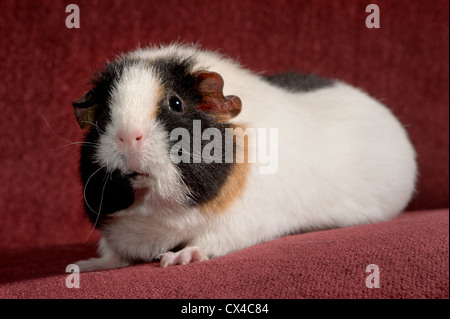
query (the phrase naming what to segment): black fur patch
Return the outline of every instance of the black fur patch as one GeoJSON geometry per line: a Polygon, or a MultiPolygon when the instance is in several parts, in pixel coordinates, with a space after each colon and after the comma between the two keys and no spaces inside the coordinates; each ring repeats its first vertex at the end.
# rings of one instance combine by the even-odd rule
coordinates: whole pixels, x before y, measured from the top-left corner
{"type": "MultiPolygon", "coordinates": [[[[184,183],[188,188],[190,193],[191,205],[195,206],[200,205],[214,198],[220,191],[232,169],[232,163],[225,163],[225,151],[222,152],[222,159],[221,163],[205,163],[202,158],[201,163],[194,163],[193,157],[199,154],[193,154],[193,120],[201,120],[201,132],[208,128],[216,128],[220,130],[222,135],[222,150],[225,150],[225,128],[232,128],[230,124],[217,122],[211,115],[206,112],[197,110],[197,105],[201,102],[202,98],[199,93],[194,87],[195,79],[191,74],[193,61],[189,59],[179,59],[174,57],[169,59],[162,59],[155,62],[155,67],[165,85],[166,94],[169,95],[175,93],[182,99],[184,106],[184,111],[180,113],[173,112],[169,107],[167,103],[167,96],[160,101],[159,107],[156,115],[157,119],[164,127],[166,131],[170,133],[173,129],[180,128],[185,128],[190,134],[191,141],[190,158],[190,163],[182,163],[176,164],[180,170],[184,183]]],[[[201,149],[210,142],[201,140],[201,149]]],[[[170,148],[178,142],[176,141],[171,141],[170,148]]]]}
{"type": "Polygon", "coordinates": [[[94,79],[91,81],[93,97],[97,106],[94,115],[95,121],[87,133],[85,138],[85,142],[82,146],[81,151],[80,165],[81,177],[84,186],[85,206],[87,215],[97,228],[101,228],[107,216],[130,206],[134,200],[134,193],[128,178],[124,177],[118,170],[108,173],[105,167],[101,168],[95,161],[96,144],[98,144],[100,138],[100,134],[105,131],[107,125],[110,121],[110,110],[108,103],[113,83],[120,77],[124,68],[129,62],[124,60],[107,64],[102,72],[96,74],[94,79]]]}
{"type": "MultiPolygon", "coordinates": [[[[93,155],[95,151],[93,146],[83,145],[81,152],[80,167],[84,190],[86,212],[91,221],[96,227],[101,229],[108,215],[112,214],[128,207],[134,202],[134,193],[130,183],[129,179],[125,177],[117,170],[107,174],[106,169],[99,166],[93,161],[93,155]]],[[[86,141],[96,140],[88,134],[86,141]]]]}
{"type": "MultiPolygon", "coordinates": [[[[190,192],[191,205],[195,206],[200,205],[214,198],[220,191],[232,169],[232,163],[225,163],[225,151],[222,152],[222,159],[221,163],[206,163],[202,158],[200,163],[194,163],[194,155],[197,159],[200,154],[194,154],[193,149],[193,120],[201,120],[201,133],[207,128],[216,128],[220,130],[222,135],[222,150],[225,150],[225,128],[232,126],[225,124],[219,124],[206,115],[199,112],[187,112],[176,118],[179,114],[169,114],[173,112],[163,105],[158,111],[157,116],[158,120],[169,132],[174,129],[180,127],[186,128],[190,135],[190,163],[183,163],[175,164],[179,167],[184,183],[188,188],[190,192]]],[[[201,140],[201,151],[204,147],[210,141],[201,140]]],[[[171,141],[171,147],[178,141],[171,141]]]]}
{"type": "Polygon", "coordinates": [[[290,72],[280,74],[264,76],[263,78],[267,80],[268,82],[277,86],[285,89],[292,92],[308,92],[331,86],[335,83],[332,80],[317,76],[313,74],[306,74],[290,72]]]}

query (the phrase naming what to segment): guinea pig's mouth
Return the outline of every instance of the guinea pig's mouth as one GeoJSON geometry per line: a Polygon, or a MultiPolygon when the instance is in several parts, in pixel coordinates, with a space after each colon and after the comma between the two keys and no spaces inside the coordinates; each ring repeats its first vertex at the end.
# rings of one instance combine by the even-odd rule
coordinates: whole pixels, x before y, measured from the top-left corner
{"type": "Polygon", "coordinates": [[[136,181],[142,180],[149,177],[150,175],[146,173],[138,172],[135,171],[131,173],[126,175],[127,177],[136,181]]]}

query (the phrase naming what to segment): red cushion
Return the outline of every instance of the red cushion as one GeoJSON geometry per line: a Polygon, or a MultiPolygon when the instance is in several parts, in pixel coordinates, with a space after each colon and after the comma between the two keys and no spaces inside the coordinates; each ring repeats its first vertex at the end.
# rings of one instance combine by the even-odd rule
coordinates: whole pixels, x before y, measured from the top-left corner
{"type": "Polygon", "coordinates": [[[447,209],[405,213],[393,221],[347,228],[328,230],[289,236],[251,247],[225,256],[200,263],[162,268],[157,263],[141,264],[125,268],[80,274],[80,288],[66,288],[66,265],[79,259],[95,256],[95,248],[92,244],[82,245],[56,246],[45,249],[4,250],[0,254],[0,298],[449,298],[449,213],[447,209]],[[372,272],[365,273],[368,264],[376,264],[379,268],[379,288],[367,288],[366,279],[372,272]]]}

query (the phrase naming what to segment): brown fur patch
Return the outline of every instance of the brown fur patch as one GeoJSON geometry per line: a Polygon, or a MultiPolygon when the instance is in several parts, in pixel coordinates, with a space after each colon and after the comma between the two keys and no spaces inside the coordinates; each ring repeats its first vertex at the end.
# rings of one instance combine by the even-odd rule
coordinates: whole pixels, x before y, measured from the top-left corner
{"type": "MultiPolygon", "coordinates": [[[[244,152],[244,159],[243,163],[237,163],[235,158],[232,168],[232,172],[228,176],[218,195],[213,199],[207,202],[200,207],[200,211],[205,214],[217,214],[223,212],[231,206],[239,196],[243,194],[246,188],[248,176],[250,169],[250,165],[248,162],[248,157],[249,145],[248,140],[245,136],[244,141],[244,145],[236,145],[236,148],[243,148],[244,152]]],[[[240,125],[236,126],[242,128],[245,132],[245,127],[240,125]]],[[[235,143],[238,143],[239,140],[234,136],[235,143]]]]}
{"type": "MultiPolygon", "coordinates": [[[[157,97],[157,101],[162,101],[162,100],[165,96],[167,93],[165,83],[159,83],[159,86],[157,92],[156,91],[157,97]]],[[[150,119],[155,119],[157,115],[158,111],[158,105],[161,103],[158,103],[154,108],[153,106],[152,110],[149,115],[150,119]]]]}

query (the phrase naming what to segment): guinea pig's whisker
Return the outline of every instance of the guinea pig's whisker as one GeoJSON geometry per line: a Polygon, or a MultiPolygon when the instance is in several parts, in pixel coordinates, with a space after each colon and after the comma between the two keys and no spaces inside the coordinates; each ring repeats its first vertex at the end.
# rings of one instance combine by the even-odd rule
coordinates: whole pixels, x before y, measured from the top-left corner
{"type": "Polygon", "coordinates": [[[83,194],[85,202],[87,206],[91,211],[95,213],[95,210],[92,209],[87,200],[86,195],[86,190],[89,183],[92,177],[102,169],[104,167],[101,167],[98,169],[92,174],[90,176],[86,182],[84,187],[83,194]]]}
{"type": "Polygon", "coordinates": [[[99,134],[104,133],[104,131],[98,127],[98,125],[92,122],[88,121],[83,121],[81,122],[87,123],[95,127],[97,131],[99,134]]]}
{"type": "Polygon", "coordinates": [[[179,178],[179,179],[184,186],[185,190],[187,194],[186,194],[189,198],[193,198],[193,194],[189,187],[188,187],[186,183],[182,177],[179,178]]]}
{"type": "Polygon", "coordinates": [[[56,133],[47,120],[44,115],[41,115],[43,119],[47,126],[53,134],[54,135],[61,140],[67,143],[67,144],[64,145],[56,148],[54,149],[57,150],[64,148],[68,146],[75,145],[80,145],[78,144],[85,145],[90,145],[94,146],[98,145],[97,143],[93,143],[81,141],[76,141],[74,142],[67,139],[63,137],[56,133]]]}
{"type": "Polygon", "coordinates": [[[81,141],[77,142],[71,142],[69,143],[56,148],[53,150],[59,150],[65,148],[69,146],[76,145],[83,145],[90,146],[94,147],[99,145],[99,143],[96,143],[81,141]]]}
{"type": "Polygon", "coordinates": [[[204,159],[208,160],[213,161],[217,160],[217,158],[209,156],[205,156],[192,153],[189,152],[184,150],[185,149],[181,149],[183,153],[184,154],[189,155],[189,157],[193,159],[193,158],[200,159],[204,159]]]}
{"type": "Polygon", "coordinates": [[[107,183],[110,178],[112,173],[109,173],[105,178],[105,182],[103,186],[100,200],[99,209],[97,213],[91,208],[87,202],[86,196],[85,195],[86,187],[88,183],[92,176],[96,174],[102,167],[100,167],[97,171],[92,174],[89,178],[84,189],[84,195],[85,201],[87,205],[97,216],[93,226],[90,232],[83,242],[83,244],[85,243],[92,234],[98,222],[99,218],[101,214],[101,210],[103,202],[105,188],[107,183]]]}

